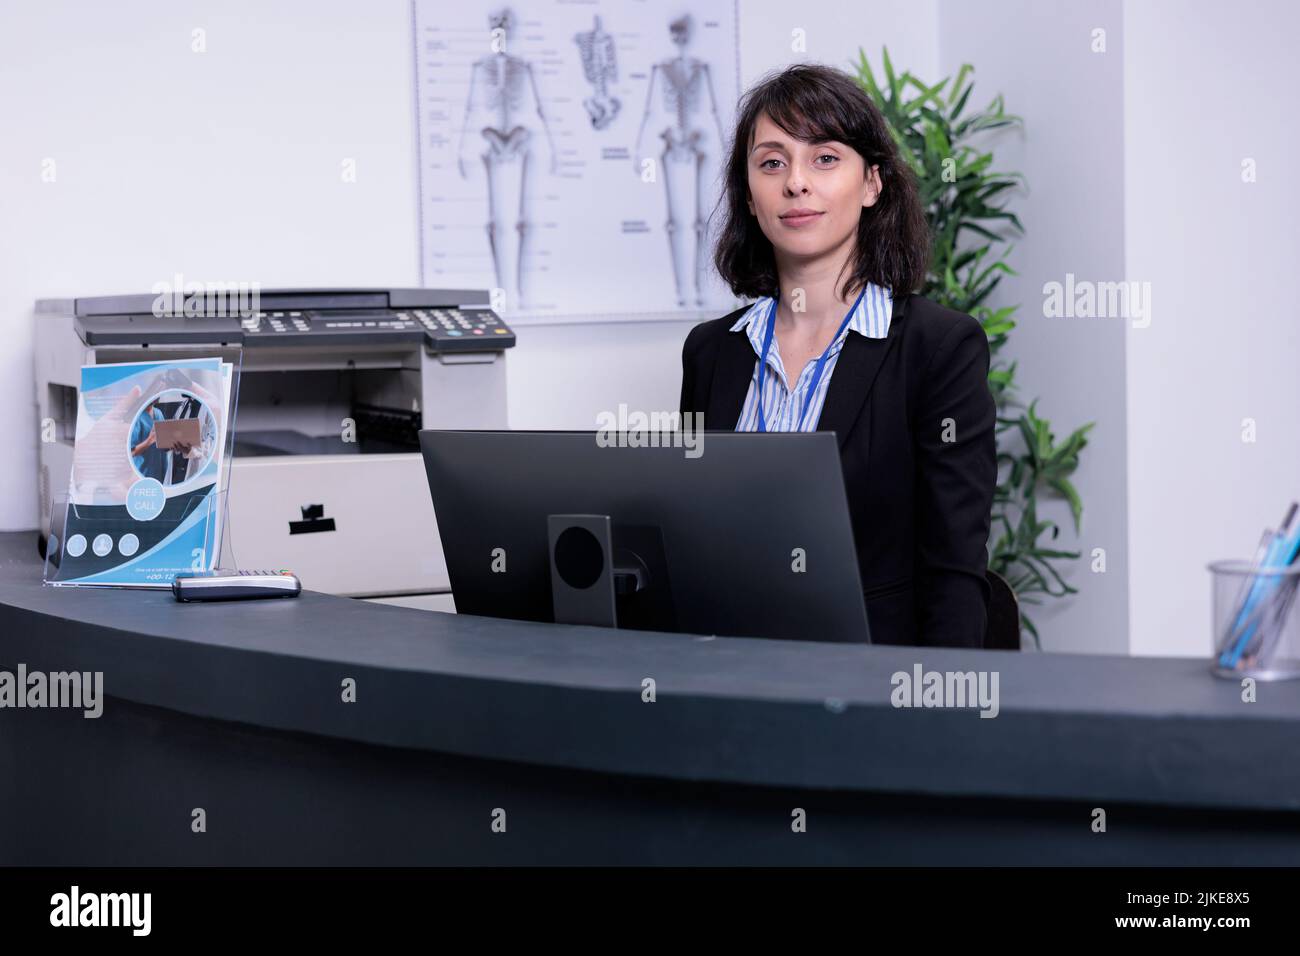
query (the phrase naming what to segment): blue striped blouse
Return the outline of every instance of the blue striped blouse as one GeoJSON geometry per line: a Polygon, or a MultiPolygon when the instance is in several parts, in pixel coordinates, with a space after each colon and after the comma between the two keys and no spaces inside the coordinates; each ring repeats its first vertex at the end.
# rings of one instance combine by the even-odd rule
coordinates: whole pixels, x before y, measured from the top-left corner
{"type": "MultiPolygon", "coordinates": [[[[835,366],[847,335],[851,332],[870,338],[886,338],[889,329],[892,309],[892,297],[889,289],[869,282],[867,288],[847,326],[831,345],[816,392],[812,395],[803,430],[812,432],[816,429],[835,366]]],[[[763,379],[763,412],[767,431],[794,431],[808,391],[816,364],[815,360],[808,362],[791,389],[781,360],[777,340],[774,335],[768,357],[768,372],[763,379]]],[[[744,329],[756,355],[761,356],[768,311],[773,301],[772,297],[763,297],[754,303],[732,327],[731,332],[744,329]]],[[[758,402],[757,395],[758,363],[757,361],[735,431],[756,431],[758,426],[758,402]]]]}

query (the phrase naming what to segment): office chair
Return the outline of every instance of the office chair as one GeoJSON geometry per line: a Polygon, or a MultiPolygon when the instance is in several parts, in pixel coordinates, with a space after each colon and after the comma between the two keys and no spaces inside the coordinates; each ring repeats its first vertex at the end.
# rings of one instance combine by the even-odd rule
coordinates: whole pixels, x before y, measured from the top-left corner
{"type": "Polygon", "coordinates": [[[986,579],[990,586],[990,598],[988,608],[984,648],[1019,651],[1021,647],[1020,615],[1017,596],[1014,590],[1002,576],[991,569],[986,569],[986,579]]]}

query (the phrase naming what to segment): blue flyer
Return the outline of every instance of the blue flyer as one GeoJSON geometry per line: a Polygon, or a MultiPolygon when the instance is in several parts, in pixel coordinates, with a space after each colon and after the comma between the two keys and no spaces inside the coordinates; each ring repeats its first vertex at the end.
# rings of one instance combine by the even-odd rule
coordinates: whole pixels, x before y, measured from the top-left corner
{"type": "Polygon", "coordinates": [[[82,367],[70,488],[57,555],[57,574],[51,583],[168,588],[178,572],[211,569],[219,559],[231,366],[217,357],[178,361],[97,365],[82,367]]]}

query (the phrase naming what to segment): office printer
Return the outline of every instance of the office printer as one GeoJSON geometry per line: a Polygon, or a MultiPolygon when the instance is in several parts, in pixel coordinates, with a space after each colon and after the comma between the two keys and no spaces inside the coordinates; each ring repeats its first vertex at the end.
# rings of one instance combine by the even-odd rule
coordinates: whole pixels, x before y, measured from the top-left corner
{"type": "Polygon", "coordinates": [[[420,428],[506,428],[505,350],[515,344],[515,335],[491,309],[487,290],[426,289],[258,290],[251,309],[230,310],[231,296],[221,293],[169,313],[157,294],[41,300],[36,303],[35,384],[42,434],[38,457],[42,535],[48,535],[52,497],[66,492],[71,469],[81,365],[217,356],[241,363],[222,566],[290,568],[310,589],[358,597],[445,594],[451,592],[417,439],[420,428]]]}

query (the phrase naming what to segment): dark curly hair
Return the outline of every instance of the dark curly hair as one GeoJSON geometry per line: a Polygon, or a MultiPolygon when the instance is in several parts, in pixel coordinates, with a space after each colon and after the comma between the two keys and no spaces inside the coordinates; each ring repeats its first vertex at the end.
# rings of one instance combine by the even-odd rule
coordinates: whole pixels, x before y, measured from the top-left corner
{"type": "Polygon", "coordinates": [[[837,141],[853,148],[864,158],[866,169],[878,164],[883,189],[876,203],[861,210],[850,277],[845,283],[841,297],[868,281],[888,288],[895,296],[918,290],[924,283],[929,260],[930,235],[913,172],[901,158],[883,116],[869,96],[845,72],[818,64],[797,64],[766,77],[743,96],[726,169],[724,191],[718,205],[725,205],[725,217],[713,257],[717,271],[738,297],[779,296],[779,285],[773,247],[748,209],[748,156],[758,118],[764,113],[786,133],[803,142],[837,141]]]}

